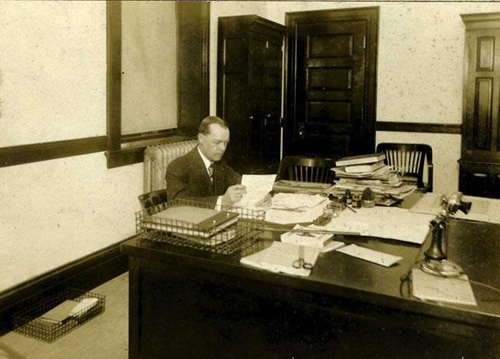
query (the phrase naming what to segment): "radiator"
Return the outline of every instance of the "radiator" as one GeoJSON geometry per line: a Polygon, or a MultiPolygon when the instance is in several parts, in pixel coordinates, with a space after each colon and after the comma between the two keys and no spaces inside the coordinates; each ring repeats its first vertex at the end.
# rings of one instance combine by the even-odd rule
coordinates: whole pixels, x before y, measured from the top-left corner
{"type": "Polygon", "coordinates": [[[145,193],[166,188],[165,174],[168,164],[175,159],[182,156],[187,153],[197,145],[198,141],[196,140],[187,140],[183,141],[175,142],[147,147],[144,152],[144,193],[145,193]]]}

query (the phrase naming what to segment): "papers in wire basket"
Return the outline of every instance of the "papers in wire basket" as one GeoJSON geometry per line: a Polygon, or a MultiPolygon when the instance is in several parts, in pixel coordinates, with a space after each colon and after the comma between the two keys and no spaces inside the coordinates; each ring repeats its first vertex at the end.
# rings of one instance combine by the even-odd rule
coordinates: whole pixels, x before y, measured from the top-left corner
{"type": "Polygon", "coordinates": [[[70,300],[66,300],[60,304],[48,311],[43,314],[40,319],[45,322],[55,324],[62,324],[68,320],[72,318],[77,319],[81,317],[98,304],[98,298],[85,298],[80,301],[70,300]]]}
{"type": "MultiPolygon", "coordinates": [[[[299,257],[299,246],[291,244],[278,242],[274,241],[271,246],[257,253],[241,258],[240,262],[247,265],[258,268],[268,270],[272,272],[278,272],[300,276],[309,276],[312,269],[294,268],[293,264],[299,257]]],[[[319,253],[319,249],[310,247],[304,247],[304,261],[313,265],[316,263],[319,253]]]]}
{"type": "Polygon", "coordinates": [[[158,230],[191,236],[196,236],[204,238],[208,238],[219,232],[238,221],[238,214],[225,211],[218,211],[214,209],[183,205],[168,208],[163,211],[144,218],[144,224],[146,228],[158,230]]]}

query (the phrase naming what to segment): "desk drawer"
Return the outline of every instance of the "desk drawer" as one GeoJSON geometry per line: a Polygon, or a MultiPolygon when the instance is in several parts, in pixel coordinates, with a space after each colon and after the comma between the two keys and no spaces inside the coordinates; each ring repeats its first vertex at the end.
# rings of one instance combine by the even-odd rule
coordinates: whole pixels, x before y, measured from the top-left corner
{"type": "Polygon", "coordinates": [[[483,164],[465,163],[460,165],[459,190],[467,195],[492,198],[500,198],[500,166],[491,164],[483,164]]]}

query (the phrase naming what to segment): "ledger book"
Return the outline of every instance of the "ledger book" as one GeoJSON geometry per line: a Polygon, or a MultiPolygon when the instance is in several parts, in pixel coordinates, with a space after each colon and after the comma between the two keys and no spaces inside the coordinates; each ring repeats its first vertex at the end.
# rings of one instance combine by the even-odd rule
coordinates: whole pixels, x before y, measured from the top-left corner
{"type": "Polygon", "coordinates": [[[374,154],[369,154],[353,156],[345,157],[338,160],[335,163],[337,167],[356,165],[371,163],[372,163],[384,160],[386,157],[384,153],[372,153],[374,154]]]}
{"type": "Polygon", "coordinates": [[[144,220],[146,227],[152,229],[156,229],[168,232],[206,238],[210,237],[237,222],[239,214],[226,211],[218,211],[214,209],[191,206],[175,206],[150,216],[144,220]]]}

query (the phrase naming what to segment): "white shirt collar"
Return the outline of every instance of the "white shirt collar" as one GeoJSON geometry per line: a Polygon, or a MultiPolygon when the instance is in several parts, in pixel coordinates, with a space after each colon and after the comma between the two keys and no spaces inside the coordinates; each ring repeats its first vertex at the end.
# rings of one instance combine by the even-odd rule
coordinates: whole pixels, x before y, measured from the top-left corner
{"type": "Polygon", "coordinates": [[[197,148],[200,155],[202,159],[207,170],[208,172],[208,168],[213,162],[206,158],[200,149],[199,145],[197,148]]]}

